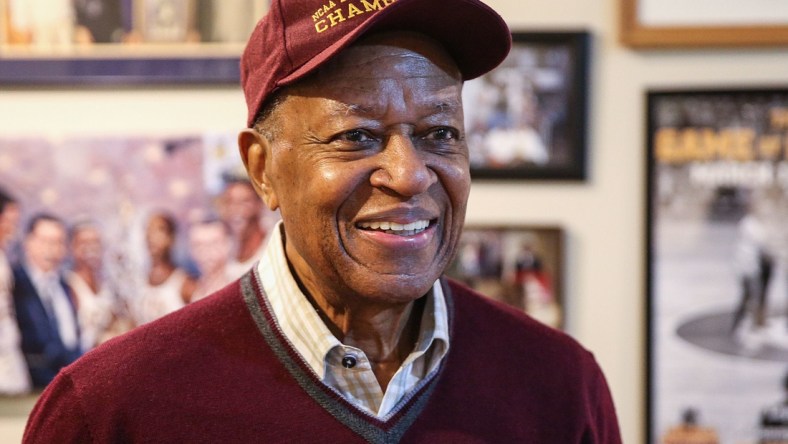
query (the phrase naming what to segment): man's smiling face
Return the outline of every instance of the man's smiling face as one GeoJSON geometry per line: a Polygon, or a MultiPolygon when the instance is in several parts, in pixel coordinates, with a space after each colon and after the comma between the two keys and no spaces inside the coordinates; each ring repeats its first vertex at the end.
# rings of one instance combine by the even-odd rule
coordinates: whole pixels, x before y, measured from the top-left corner
{"type": "Polygon", "coordinates": [[[265,182],[263,194],[269,206],[280,208],[286,234],[286,254],[297,276],[310,293],[321,292],[328,298],[360,298],[367,302],[404,303],[424,295],[450,262],[462,229],[470,183],[468,156],[464,135],[460,75],[452,59],[434,42],[420,35],[401,33],[375,36],[342,52],[317,73],[289,90],[275,112],[276,135],[267,150],[264,173],[252,180],[265,182]]]}

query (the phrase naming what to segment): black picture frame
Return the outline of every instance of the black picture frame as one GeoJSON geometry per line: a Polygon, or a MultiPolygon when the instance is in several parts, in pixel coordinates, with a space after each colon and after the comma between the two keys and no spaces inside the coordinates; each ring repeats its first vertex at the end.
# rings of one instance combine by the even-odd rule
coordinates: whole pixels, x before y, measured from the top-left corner
{"type": "Polygon", "coordinates": [[[688,442],[691,434],[708,442],[785,442],[788,438],[788,403],[788,332],[785,313],[785,272],[788,232],[784,226],[788,202],[788,87],[740,88],[653,90],[646,92],[647,132],[646,266],[647,320],[647,443],[688,442]]]}
{"type": "Polygon", "coordinates": [[[23,25],[15,24],[11,0],[0,0],[0,86],[68,86],[127,85],[238,84],[240,77],[239,59],[246,39],[256,20],[266,12],[269,0],[242,0],[238,10],[216,14],[219,0],[101,0],[102,7],[90,11],[104,11],[103,15],[91,17],[79,9],[84,3],[85,12],[96,2],[80,1],[56,3],[63,11],[50,12],[49,16],[59,14],[72,17],[59,26],[69,28],[53,41],[38,41],[35,35],[53,31],[35,25],[36,10],[25,10],[23,25]],[[171,11],[157,23],[156,11],[171,11]]]}
{"type": "Polygon", "coordinates": [[[522,310],[541,322],[554,328],[561,329],[565,328],[566,308],[564,292],[564,268],[565,258],[563,229],[557,226],[517,225],[481,225],[469,224],[464,229],[457,250],[457,255],[447,271],[447,276],[460,281],[484,295],[522,310]]]}
{"type": "Polygon", "coordinates": [[[499,67],[479,78],[467,81],[464,88],[466,130],[471,158],[471,175],[475,179],[530,180],[572,180],[581,181],[586,179],[587,137],[587,122],[591,34],[586,31],[538,31],[534,32],[512,32],[513,46],[508,57],[499,67]]]}

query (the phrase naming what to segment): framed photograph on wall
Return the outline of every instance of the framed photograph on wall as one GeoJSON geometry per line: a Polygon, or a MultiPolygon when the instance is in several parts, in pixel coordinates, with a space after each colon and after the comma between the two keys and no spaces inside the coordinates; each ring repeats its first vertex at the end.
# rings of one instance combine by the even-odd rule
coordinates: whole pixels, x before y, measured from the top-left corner
{"type": "Polygon", "coordinates": [[[447,274],[451,277],[461,281],[485,295],[523,310],[541,322],[559,329],[564,325],[563,271],[563,231],[557,227],[517,226],[471,226],[464,229],[456,257],[447,274]]]}
{"type": "Polygon", "coordinates": [[[723,3],[716,0],[696,0],[689,2],[678,0],[620,0],[621,23],[620,38],[623,43],[635,47],[677,47],[784,45],[788,42],[788,3],[769,0],[730,0],[723,3]]]}
{"type": "Polygon", "coordinates": [[[0,83],[22,85],[61,84],[211,83],[237,83],[239,79],[239,59],[245,43],[255,24],[267,11],[270,0],[126,0],[0,0],[0,83]]]}
{"type": "MultiPolygon", "coordinates": [[[[81,350],[86,352],[109,339],[178,309],[239,277],[249,268],[241,269],[229,254],[221,252],[221,238],[201,239],[205,221],[238,220],[239,207],[227,208],[219,203],[223,192],[247,177],[241,159],[232,148],[237,141],[237,130],[148,135],[145,131],[115,135],[83,133],[50,135],[0,135],[0,188],[18,203],[19,215],[16,224],[9,219],[6,227],[13,236],[0,252],[0,257],[14,267],[25,263],[25,226],[37,215],[50,214],[62,220],[71,234],[66,243],[66,255],[59,260],[58,268],[75,298],[81,350]],[[162,254],[170,259],[177,270],[161,284],[150,284],[151,263],[162,254]],[[207,281],[201,284],[201,263],[218,261],[224,269],[224,280],[215,285],[207,281]],[[95,277],[95,290],[89,288],[76,272],[79,264],[84,275],[87,262],[95,277]],[[197,288],[184,301],[186,275],[194,278],[197,288]],[[88,238],[75,236],[75,227],[89,227],[94,236],[88,238]],[[167,295],[167,288],[176,288],[176,303],[167,295]],[[93,259],[84,261],[86,251],[93,259]]],[[[5,349],[0,396],[0,417],[27,415],[41,387],[30,387],[28,369],[20,354],[25,328],[4,309],[0,314],[1,334],[5,349]]],[[[279,217],[278,213],[261,208],[259,222],[265,233],[270,233],[279,217]]],[[[228,233],[230,243],[240,242],[234,230],[228,233]]],[[[10,284],[2,275],[0,285],[10,284]]]]}
{"type": "Polygon", "coordinates": [[[584,180],[586,173],[586,124],[590,35],[586,32],[514,32],[513,37],[513,48],[506,60],[494,70],[477,79],[466,82],[463,91],[465,107],[465,125],[471,159],[471,174],[474,179],[525,179],[584,180]]]}
{"type": "Polygon", "coordinates": [[[686,442],[759,443],[788,443],[788,247],[788,88],[764,89],[650,91],[647,95],[648,136],[648,229],[648,317],[649,439],[651,443],[686,442]]]}

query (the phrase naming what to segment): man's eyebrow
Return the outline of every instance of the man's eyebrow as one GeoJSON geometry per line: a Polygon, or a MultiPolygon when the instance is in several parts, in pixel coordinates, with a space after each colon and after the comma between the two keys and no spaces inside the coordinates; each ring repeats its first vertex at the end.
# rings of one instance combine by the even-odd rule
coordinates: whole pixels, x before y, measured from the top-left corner
{"type": "Polygon", "coordinates": [[[367,115],[372,114],[374,110],[373,107],[368,106],[359,104],[351,104],[339,102],[332,102],[329,106],[329,113],[332,115],[367,115]]]}
{"type": "Polygon", "coordinates": [[[353,114],[368,115],[374,113],[374,107],[364,105],[360,104],[346,104],[347,114],[353,114]]]}
{"type": "Polygon", "coordinates": [[[457,111],[461,111],[463,107],[461,101],[449,100],[451,101],[444,101],[436,103],[433,107],[435,110],[441,113],[452,113],[457,111]]]}

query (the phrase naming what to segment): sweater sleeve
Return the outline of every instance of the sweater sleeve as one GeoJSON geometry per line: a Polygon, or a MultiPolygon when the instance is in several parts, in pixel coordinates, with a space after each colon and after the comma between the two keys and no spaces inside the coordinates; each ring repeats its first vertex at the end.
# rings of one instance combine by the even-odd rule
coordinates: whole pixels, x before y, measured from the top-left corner
{"type": "Polygon", "coordinates": [[[594,359],[594,372],[593,385],[591,388],[592,402],[590,414],[592,421],[584,435],[583,444],[621,444],[621,439],[617,416],[611,394],[604,375],[594,359]]]}
{"type": "Polygon", "coordinates": [[[23,438],[23,444],[44,443],[86,443],[93,442],[78,393],[70,377],[62,371],[45,389],[31,413],[27,423],[23,438]]]}

